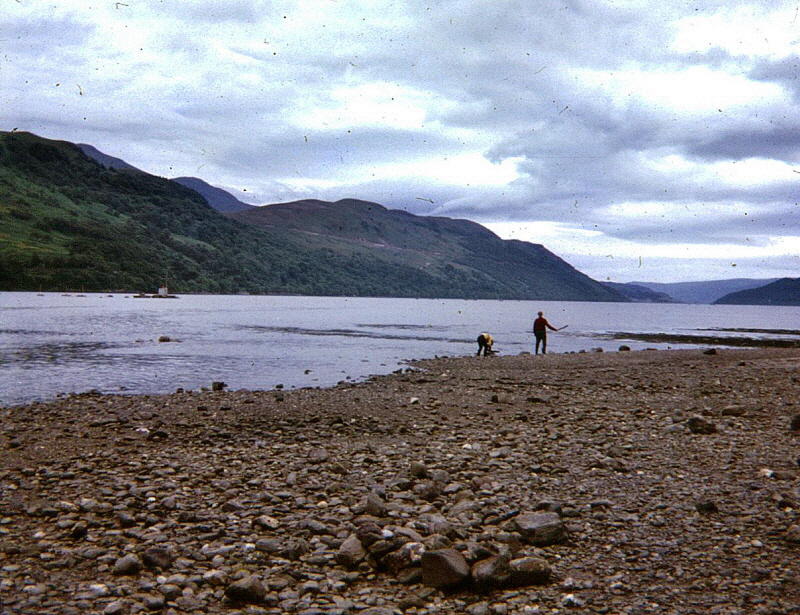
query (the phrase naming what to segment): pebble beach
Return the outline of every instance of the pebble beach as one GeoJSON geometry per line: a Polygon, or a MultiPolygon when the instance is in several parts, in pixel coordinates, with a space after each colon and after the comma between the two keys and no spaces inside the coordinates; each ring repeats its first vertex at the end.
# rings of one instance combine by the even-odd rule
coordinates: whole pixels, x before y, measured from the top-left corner
{"type": "Polygon", "coordinates": [[[249,391],[180,391],[165,396],[76,394],[49,402],[0,409],[0,613],[127,615],[131,613],[366,615],[465,613],[470,615],[555,613],[744,615],[800,613],[800,348],[653,351],[443,358],[415,362],[393,374],[324,389],[249,391]]]}

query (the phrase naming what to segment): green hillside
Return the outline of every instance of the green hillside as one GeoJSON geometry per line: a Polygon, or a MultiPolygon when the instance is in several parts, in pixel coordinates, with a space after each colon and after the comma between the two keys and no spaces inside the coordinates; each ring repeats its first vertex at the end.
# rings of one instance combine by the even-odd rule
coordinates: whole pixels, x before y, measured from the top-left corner
{"type": "Polygon", "coordinates": [[[227,214],[231,218],[270,230],[281,229],[294,232],[311,245],[325,245],[337,252],[345,252],[396,266],[402,263],[432,274],[446,283],[458,280],[460,285],[477,287],[461,297],[486,296],[525,299],[531,298],[565,300],[626,301],[621,295],[584,275],[540,245],[519,241],[503,240],[484,227],[471,221],[429,216],[417,216],[401,210],[390,210],[378,204],[352,199],[345,199],[334,203],[315,200],[308,200],[270,205],[227,214]]]}
{"type": "MultiPolygon", "coordinates": [[[[359,219],[351,231],[331,234],[328,229],[356,222],[349,207],[328,204],[322,226],[305,228],[287,223],[259,225],[220,214],[196,192],[177,183],[133,169],[105,168],[71,143],[47,140],[27,133],[0,133],[0,290],[153,291],[167,277],[172,292],[253,293],[280,293],[330,295],[616,300],[620,298],[537,245],[503,241],[476,223],[438,218],[426,218],[367,204],[391,218],[390,228],[363,236],[355,232],[367,221],[359,219]]],[[[349,202],[359,211],[366,206],[360,202],[349,202]]]]}

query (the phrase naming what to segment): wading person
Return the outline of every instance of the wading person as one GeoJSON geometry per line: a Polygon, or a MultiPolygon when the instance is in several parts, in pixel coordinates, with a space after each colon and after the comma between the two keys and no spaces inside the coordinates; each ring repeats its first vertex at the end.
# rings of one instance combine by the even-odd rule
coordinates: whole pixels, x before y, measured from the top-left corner
{"type": "Polygon", "coordinates": [[[547,338],[547,329],[558,331],[558,329],[550,324],[544,317],[542,311],[538,312],[538,316],[533,323],[533,331],[535,338],[535,354],[539,354],[539,349],[541,344],[542,354],[546,354],[547,338]]]}
{"type": "Polygon", "coordinates": [[[492,346],[494,341],[491,335],[487,333],[482,333],[477,337],[478,349],[476,356],[480,356],[482,351],[485,357],[486,356],[493,354],[492,346]]]}

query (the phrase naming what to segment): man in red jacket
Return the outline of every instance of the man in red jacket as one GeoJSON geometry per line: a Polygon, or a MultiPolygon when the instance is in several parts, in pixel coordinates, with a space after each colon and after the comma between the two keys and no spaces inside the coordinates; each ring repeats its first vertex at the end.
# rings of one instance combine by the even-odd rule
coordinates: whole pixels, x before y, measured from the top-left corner
{"type": "Polygon", "coordinates": [[[533,324],[533,331],[535,338],[535,354],[539,354],[539,348],[541,343],[542,354],[546,354],[547,336],[547,329],[557,331],[558,329],[550,324],[543,316],[543,312],[538,312],[538,317],[533,324]]]}

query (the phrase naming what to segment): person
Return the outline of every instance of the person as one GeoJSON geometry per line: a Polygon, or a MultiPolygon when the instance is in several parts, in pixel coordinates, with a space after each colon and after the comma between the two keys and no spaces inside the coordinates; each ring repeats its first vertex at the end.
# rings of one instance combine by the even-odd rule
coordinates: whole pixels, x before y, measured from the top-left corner
{"type": "Polygon", "coordinates": [[[493,354],[492,346],[494,341],[491,335],[487,333],[482,333],[477,337],[478,349],[476,356],[480,355],[483,350],[484,357],[493,354]]]}
{"type": "Polygon", "coordinates": [[[558,329],[550,324],[543,316],[543,312],[539,311],[538,315],[533,324],[533,331],[535,338],[535,354],[539,354],[539,349],[541,344],[542,354],[546,354],[547,338],[547,329],[557,331],[558,329]]]}

